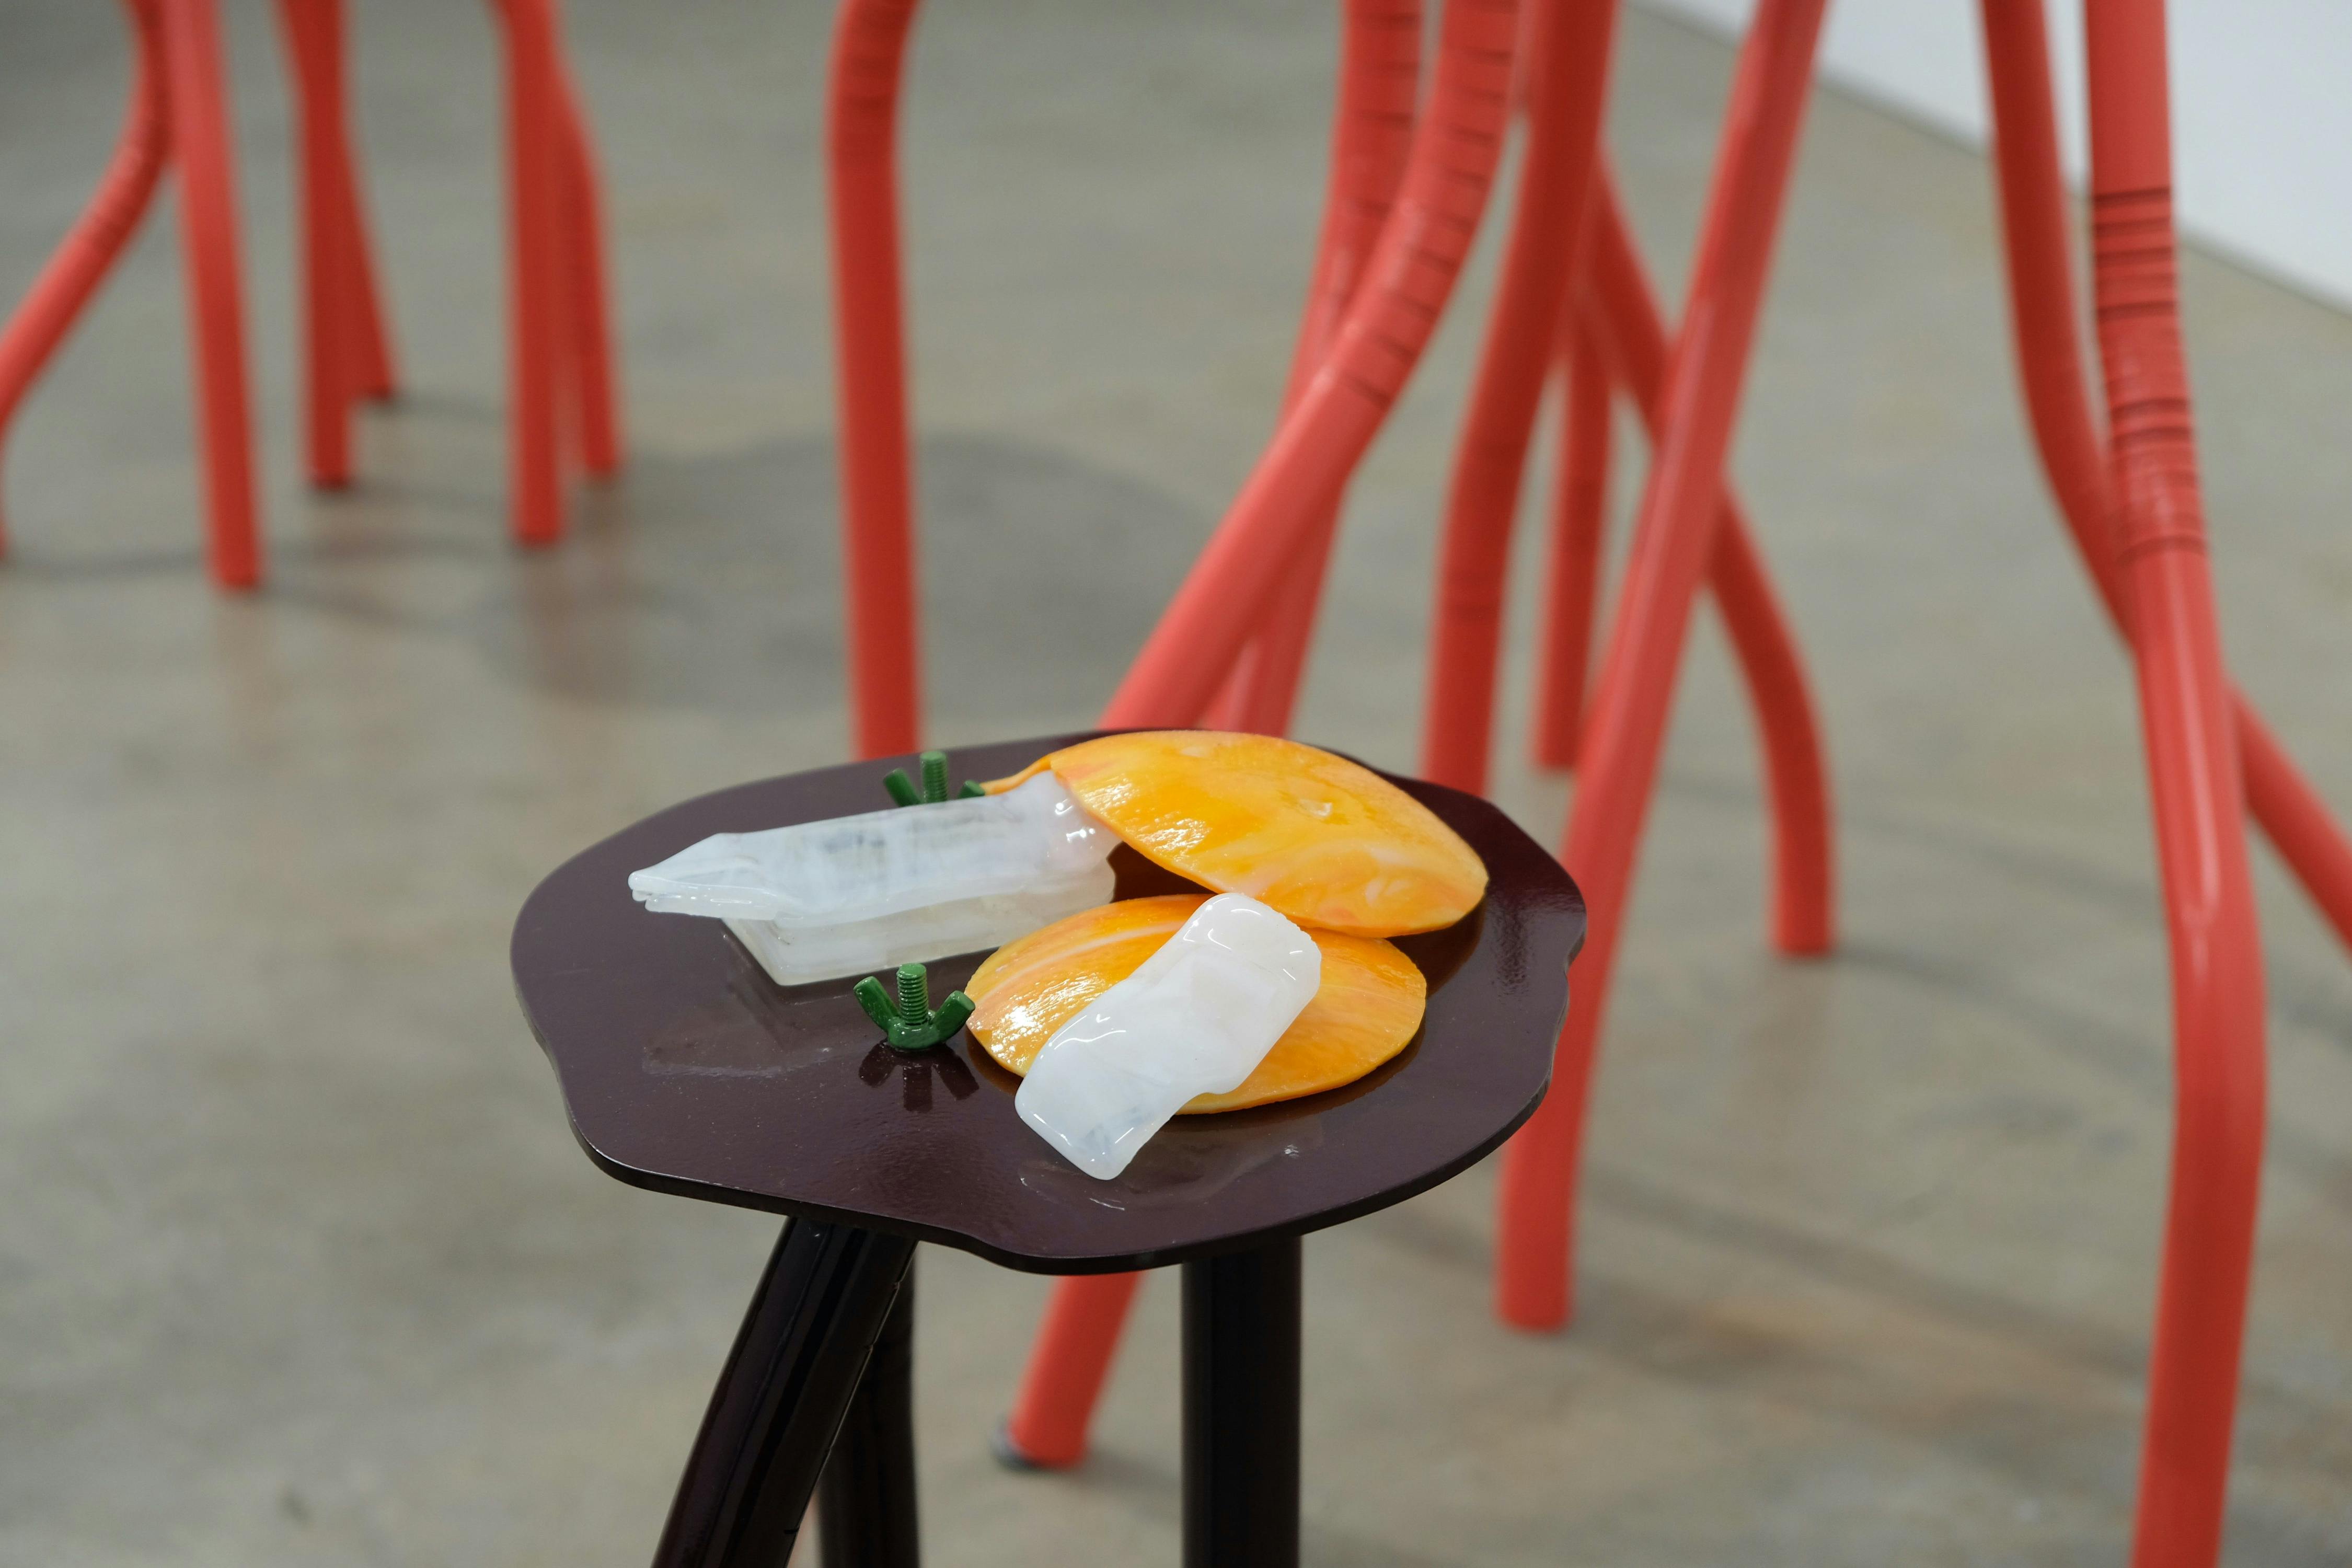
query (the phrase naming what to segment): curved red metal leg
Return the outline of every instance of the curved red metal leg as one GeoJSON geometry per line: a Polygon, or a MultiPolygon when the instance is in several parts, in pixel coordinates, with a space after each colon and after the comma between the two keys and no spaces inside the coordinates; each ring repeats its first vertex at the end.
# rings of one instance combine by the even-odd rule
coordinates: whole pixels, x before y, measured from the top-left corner
{"type": "Polygon", "coordinates": [[[847,601],[848,659],[856,751],[864,757],[914,750],[920,731],[919,618],[907,615],[908,596],[916,590],[911,511],[912,479],[906,413],[895,154],[896,113],[905,45],[917,0],[845,0],[835,25],[826,100],[827,187],[838,363],[839,455],[847,601]]]}
{"type": "MultiPolygon", "coordinates": [[[[2069,241],[2068,199],[2061,178],[2044,16],[2033,0],[1985,0],[1982,4],[2013,329],[2020,370],[2038,449],[2065,522],[2111,617],[2124,626],[2125,611],[2107,531],[2109,483],[2081,361],[2069,241]]],[[[2352,948],[2352,843],[2252,704],[2233,690],[2234,721],[2250,809],[2342,942],[2352,948]]]]}
{"type": "MultiPolygon", "coordinates": [[[[156,0],[125,0],[135,48],[133,81],[115,151],[86,209],[65,237],[0,333],[0,443],[21,402],[123,248],[152,198],[170,149],[160,11],[156,0]]],[[[0,506],[0,552],[5,548],[5,508],[0,506]]]]}
{"type": "Polygon", "coordinates": [[[579,421],[581,457],[585,469],[595,477],[615,474],[622,464],[622,434],[609,327],[609,306],[599,176],[576,87],[559,61],[557,79],[560,147],[559,190],[563,227],[562,251],[568,268],[565,300],[571,318],[565,336],[566,359],[579,421]]]}
{"type": "Polygon", "coordinates": [[[1122,1274],[1069,1277],[1056,1280],[1001,1439],[1006,1458],[1025,1468],[1066,1469],[1085,1457],[1091,1421],[1142,1274],[1122,1274]]]}
{"type": "MultiPolygon", "coordinates": [[[[1504,137],[1518,20],[1516,0],[1455,0],[1444,12],[1435,78],[1398,201],[1329,355],[1274,438],[1104,710],[1106,726],[1189,723],[1204,710],[1242,645],[1262,619],[1280,579],[1265,563],[1293,560],[1326,502],[1361,457],[1417,363],[1451,292],[1485,205],[1504,137]]],[[[1597,0],[1576,14],[1614,10],[1608,0],[1597,0]]]]}
{"type": "Polygon", "coordinates": [[[199,421],[205,452],[211,570],[223,587],[246,588],[258,584],[262,568],[251,468],[251,441],[234,187],[234,162],[229,138],[225,72],[213,0],[163,0],[161,15],[173,147],[180,177],[184,259],[195,347],[199,421]]]}
{"type": "Polygon", "coordinates": [[[1444,528],[1424,725],[1423,773],[1432,780],[1479,794],[1486,787],[1505,576],[1526,455],[1572,268],[1574,244],[1591,188],[1605,85],[1613,6],[1562,3],[1538,13],[1538,64],[1530,78],[1528,138],[1502,279],[1486,331],[1450,483],[1444,528]]]}
{"type": "MultiPolygon", "coordinates": [[[[1349,0],[1331,165],[1315,267],[1283,405],[1287,414],[1328,353],[1333,336],[1363,278],[1402,178],[1411,147],[1419,79],[1422,14],[1420,0],[1349,0]]],[[[1228,710],[1212,720],[1214,726],[1279,734],[1288,730],[1314,630],[1344,497],[1335,494],[1317,517],[1304,549],[1286,565],[1270,612],[1236,668],[1228,710]]]]}
{"type": "Polygon", "coordinates": [[[1564,378],[1559,460],[1551,507],[1553,521],[1533,751],[1537,766],[1564,770],[1575,765],[1581,724],[1597,590],[1611,455],[1612,415],[1610,369],[1582,302],[1572,298],[1559,331],[1564,378]]]}
{"type": "Polygon", "coordinates": [[[1721,504],[1721,473],[1807,94],[1823,0],[1762,0],[1741,51],[1682,329],[1664,382],[1659,449],[1642,503],[1627,576],[1591,718],[1562,860],[1583,886],[1592,914],[1578,997],[1559,1042],[1552,1089],[1535,1116],[1507,1147],[1500,1190],[1496,1306],[1506,1321],[1525,1328],[1557,1328],[1570,1311],[1573,1189],[1593,1054],[1643,817],[1655,773],[1693,601],[1711,552],[1721,504]]]}
{"type": "Polygon", "coordinates": [[[552,0],[495,0],[504,38],[509,150],[510,530],[518,543],[530,547],[553,543],[564,528],[558,415],[564,287],[561,216],[560,75],[552,0]]]}
{"type": "Polygon", "coordinates": [[[2178,323],[2164,16],[2160,0],[2089,0],[2086,17],[2097,335],[2105,374],[2117,571],[2134,647],[2168,918],[2175,1024],[2176,1117],[2172,1171],[2134,1552],[2135,1568],[2209,1568],[2218,1558],[2257,1209],[2264,1109],[2264,996],[2260,943],[2242,830],[2242,796],[2205,541],[2187,375],[2178,323]]]}
{"type": "Polygon", "coordinates": [[[350,153],[346,140],[341,0],[280,0],[278,9],[294,69],[299,125],[299,173],[303,229],[306,345],[305,429],[310,479],[315,485],[338,489],[351,479],[349,406],[360,381],[352,281],[367,263],[353,251],[360,241],[347,213],[350,153]]]}
{"type": "MultiPolygon", "coordinates": [[[[1834,845],[1830,792],[1820,728],[1797,644],[1769,582],[1748,522],[1727,481],[1720,500],[1707,583],[1725,622],[1758,721],[1773,837],[1771,941],[1791,957],[1827,952],[1834,936],[1834,845]]],[[[1655,441],[1662,428],[1668,344],[1664,322],[1605,161],[1595,182],[1595,208],[1587,251],[1591,284],[1585,301],[1612,364],[1655,441]]]]}

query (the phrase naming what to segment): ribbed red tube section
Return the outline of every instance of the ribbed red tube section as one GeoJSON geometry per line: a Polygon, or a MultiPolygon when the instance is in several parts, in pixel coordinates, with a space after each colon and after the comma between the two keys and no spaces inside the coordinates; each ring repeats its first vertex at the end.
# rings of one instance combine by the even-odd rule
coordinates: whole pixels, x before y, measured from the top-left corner
{"type": "Polygon", "coordinates": [[[2175,1037],[2175,1135],[2133,1558],[2135,1568],[2210,1568],[2218,1557],[2256,1221],[2265,1108],[2264,981],[2242,824],[2243,793],[2210,578],[2186,367],[2179,325],[2164,12],[2159,0],[2091,0],[2086,8],[2095,324],[2105,379],[2115,568],[2135,655],[2170,952],[2175,1037]]]}
{"type": "MultiPolygon", "coordinates": [[[[1984,0],[1980,7],[1985,32],[2012,325],[2021,380],[2043,468],[2064,520],[2103,602],[2120,629],[2126,616],[2109,528],[2109,488],[2105,450],[2085,385],[2069,243],[2070,207],[2061,174],[2044,16],[2039,0],[1984,0]]],[[[2231,705],[2249,808],[2343,943],[2352,948],[2352,841],[2251,702],[2233,689],[2231,705]]]]}

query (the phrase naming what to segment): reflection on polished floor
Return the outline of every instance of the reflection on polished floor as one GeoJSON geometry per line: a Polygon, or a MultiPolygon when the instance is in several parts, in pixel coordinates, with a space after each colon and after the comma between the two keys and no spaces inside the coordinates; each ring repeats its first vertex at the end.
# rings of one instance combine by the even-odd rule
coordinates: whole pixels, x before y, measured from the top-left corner
{"type": "MultiPolygon", "coordinates": [[[[6,483],[16,553],[0,576],[0,1018],[1,1563],[638,1563],[774,1226],[620,1187],[583,1160],[508,991],[506,930],[522,894],[562,857],[662,803],[844,753],[816,100],[824,8],[579,0],[570,23],[606,156],[635,459],[559,552],[523,558],[504,543],[495,51],[478,5],[360,5],[360,96],[407,397],[362,421],[360,485],[334,497],[297,488],[286,107],[266,7],[230,9],[275,581],[260,597],[226,601],[203,584],[172,229],[153,224],[15,434],[6,483]]],[[[1599,1083],[1580,1319],[1557,1340],[1508,1334],[1486,1313],[1489,1172],[1308,1244],[1307,1559],[1317,1565],[2118,1563],[2131,1496],[2168,1121],[2165,973],[2130,683],[2038,483],[2011,386],[1983,162],[1845,99],[1814,107],[1736,467],[1816,669],[1841,804],[1844,945],[1803,967],[1766,952],[1753,737],[1710,626],[1686,679],[1599,1083]]],[[[1083,724],[1252,458],[1276,400],[1312,237],[1332,47],[1329,6],[1112,7],[1025,0],[927,16],[906,128],[935,734],[947,743],[1083,724]]],[[[2185,279],[2224,616],[2235,668],[2340,810],[2352,810],[2352,557],[2340,502],[2352,489],[2352,320],[2197,256],[2185,279]]],[[[2228,1551],[2238,1564],[2340,1563],[2352,1534],[2352,964],[2264,858],[2274,1118],[2228,1551]]],[[[919,1360],[927,1531],[943,1563],[1172,1562],[1178,1514],[1174,1290],[1150,1286],[1084,1471],[1021,1479],[986,1457],[1044,1285],[927,1248],[919,1360]]],[[[1462,302],[1358,486],[1300,732],[1394,767],[1412,763],[1433,527],[1493,237],[1462,302]]],[[[27,0],[0,18],[0,296],[14,300],[97,175],[120,101],[122,42],[103,7],[27,0]]],[[[1730,58],[1722,44],[1635,13],[1625,24],[1612,130],[1630,198],[1665,281],[1679,280],[1730,58]]],[[[1568,787],[1521,763],[1531,593],[1520,595],[1500,798],[1549,840],[1568,787]]]]}

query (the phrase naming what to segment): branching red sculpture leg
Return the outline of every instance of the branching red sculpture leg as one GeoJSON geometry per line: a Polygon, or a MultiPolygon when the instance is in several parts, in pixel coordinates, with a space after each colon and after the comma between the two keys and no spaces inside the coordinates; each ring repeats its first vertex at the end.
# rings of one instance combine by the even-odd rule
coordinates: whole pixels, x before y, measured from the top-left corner
{"type": "Polygon", "coordinates": [[[1553,1087],[1538,1113],[1507,1147],[1500,1190],[1497,1309],[1507,1321],[1527,1328],[1557,1328],[1570,1312],[1573,1191],[1593,1053],[1643,817],[1653,786],[1692,605],[1713,548],[1721,505],[1721,474],[1807,93],[1823,0],[1764,0],[1749,26],[1727,114],[1721,153],[1704,222],[1690,299],[1664,384],[1659,448],[1641,508],[1628,572],[1588,728],[1563,860],[1583,887],[1593,914],[1577,998],[1561,1037],[1553,1087]]]}
{"type": "MultiPolygon", "coordinates": [[[[2068,200],[2061,176],[2044,16],[2032,0],[1985,0],[1980,9],[1985,30],[2013,331],[2025,397],[2041,458],[2072,537],[2112,618],[2123,628],[2127,620],[2108,530],[2111,506],[2105,460],[2082,366],[2069,236],[2068,200]]],[[[2352,842],[2246,697],[2233,690],[2231,700],[2249,808],[2341,941],[2352,948],[2352,842]]]]}
{"type": "MultiPolygon", "coordinates": [[[[171,150],[160,0],[125,0],[135,47],[132,85],[116,149],[87,208],[67,234],[0,334],[0,441],[22,401],[121,253],[151,201],[171,150]]],[[[5,523],[0,523],[0,550],[6,544],[5,523]]]]}

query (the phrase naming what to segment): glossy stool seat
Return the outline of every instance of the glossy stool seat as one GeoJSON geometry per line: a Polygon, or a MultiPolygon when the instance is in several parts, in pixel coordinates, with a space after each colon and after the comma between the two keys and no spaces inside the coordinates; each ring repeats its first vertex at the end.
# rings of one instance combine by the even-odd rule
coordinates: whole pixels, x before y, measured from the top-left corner
{"type": "MultiPolygon", "coordinates": [[[[1444,1181],[1500,1145],[1541,1101],[1586,916],[1580,893],[1551,857],[1487,802],[1441,786],[1395,780],[1462,834],[1489,868],[1489,891],[1480,909],[1449,931],[1398,940],[1430,983],[1423,1031],[1402,1054],[1358,1083],[1297,1101],[1171,1123],[1116,1182],[1098,1183],[1065,1163],[1014,1116],[1013,1079],[962,1035],[936,1050],[901,1055],[880,1044],[845,983],[778,988],[717,921],[647,914],[628,894],[626,874],[710,835],[874,810],[883,760],[746,784],[671,807],[586,850],[541,883],[518,917],[511,955],[520,1004],[557,1072],[574,1131],[595,1163],[633,1185],[790,1215],[689,1459],[656,1562],[673,1566],[782,1563],[824,1465],[829,1560],[914,1563],[907,1271],[917,1240],[937,1241],[1031,1273],[1086,1274],[1184,1266],[1186,1562],[1273,1564],[1297,1562],[1299,1237],[1396,1203],[1444,1181]]],[[[1080,735],[969,748],[950,755],[956,776],[1001,776],[1080,735]]],[[[1188,886],[1122,848],[1118,896],[1142,896],[1188,886]]],[[[933,964],[934,985],[961,984],[983,954],[933,964]]]]}

